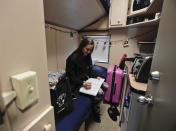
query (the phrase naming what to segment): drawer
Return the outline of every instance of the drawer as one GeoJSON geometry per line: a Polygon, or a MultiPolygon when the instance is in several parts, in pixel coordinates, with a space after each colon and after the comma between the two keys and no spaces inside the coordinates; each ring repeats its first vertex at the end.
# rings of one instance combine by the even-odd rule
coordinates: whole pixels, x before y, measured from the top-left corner
{"type": "Polygon", "coordinates": [[[48,108],[43,112],[35,119],[24,128],[23,131],[55,131],[55,126],[54,115],[54,111],[52,106],[51,106],[48,108]]]}

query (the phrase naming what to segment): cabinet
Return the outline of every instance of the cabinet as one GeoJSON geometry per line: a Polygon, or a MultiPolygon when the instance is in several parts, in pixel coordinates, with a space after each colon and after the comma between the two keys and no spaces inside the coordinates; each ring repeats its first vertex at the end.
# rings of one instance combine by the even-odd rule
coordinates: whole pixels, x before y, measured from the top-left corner
{"type": "Polygon", "coordinates": [[[135,131],[137,130],[139,125],[138,124],[140,120],[142,109],[143,104],[141,104],[137,102],[137,98],[142,95],[145,95],[145,93],[147,89],[147,83],[144,83],[136,82],[134,76],[131,74],[129,74],[130,71],[132,66],[132,62],[128,63],[126,61],[125,74],[123,83],[122,94],[122,101],[120,105],[120,117],[119,124],[121,127],[121,131],[135,131]]]}
{"type": "Polygon", "coordinates": [[[127,88],[130,88],[130,92],[129,96],[130,102],[129,100],[129,105],[130,106],[126,107],[124,105],[123,110],[121,110],[122,119],[120,120],[121,124],[121,131],[135,131],[137,130],[139,125],[138,124],[140,120],[142,109],[143,104],[142,104],[138,102],[137,101],[138,97],[142,95],[146,95],[145,94],[147,88],[147,84],[146,83],[142,83],[136,82],[133,76],[131,75],[133,74],[129,74],[129,82],[127,86],[127,88]]]}
{"type": "Polygon", "coordinates": [[[114,28],[118,29],[123,28],[128,28],[126,29],[132,28],[136,28],[153,26],[157,26],[159,23],[160,18],[153,16],[155,17],[148,19],[149,18],[145,18],[147,16],[155,15],[155,13],[160,12],[161,12],[163,1],[164,0],[153,0],[149,6],[141,10],[136,11],[132,12],[131,13],[131,8],[132,0],[111,0],[111,4],[109,18],[109,27],[110,29],[114,28]],[[137,17],[145,17],[139,21],[137,19],[134,23],[134,19],[137,17]]]}
{"type": "Polygon", "coordinates": [[[128,5],[128,0],[111,0],[110,12],[109,17],[109,28],[119,27],[123,27],[126,26],[127,15],[128,5]]]}
{"type": "Polygon", "coordinates": [[[53,117],[50,116],[53,116],[54,112],[54,110],[52,106],[50,106],[35,119],[24,128],[23,131],[53,131],[57,130],[55,128],[55,123],[53,117]]]}

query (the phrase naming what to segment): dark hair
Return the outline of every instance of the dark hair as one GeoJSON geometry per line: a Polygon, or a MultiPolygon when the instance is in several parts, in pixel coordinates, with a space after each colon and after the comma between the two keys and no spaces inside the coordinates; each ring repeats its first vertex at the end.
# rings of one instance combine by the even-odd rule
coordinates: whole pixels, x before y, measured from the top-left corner
{"type": "MultiPolygon", "coordinates": [[[[80,42],[80,44],[78,48],[76,51],[79,51],[77,52],[82,53],[83,48],[89,44],[94,45],[94,44],[93,40],[86,38],[84,39],[80,42]]],[[[93,51],[93,50],[92,49],[92,51],[93,51]]]]}

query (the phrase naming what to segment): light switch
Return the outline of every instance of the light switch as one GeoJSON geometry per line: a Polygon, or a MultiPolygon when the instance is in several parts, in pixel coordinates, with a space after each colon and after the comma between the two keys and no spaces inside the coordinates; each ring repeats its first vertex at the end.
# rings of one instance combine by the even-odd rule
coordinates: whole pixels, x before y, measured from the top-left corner
{"type": "Polygon", "coordinates": [[[29,72],[26,72],[12,76],[11,79],[12,77],[12,83],[13,87],[15,90],[17,95],[16,99],[16,103],[18,107],[22,110],[24,110],[25,109],[36,101],[37,101],[39,97],[38,93],[38,89],[37,78],[36,72],[32,71],[27,71],[29,72]]]}

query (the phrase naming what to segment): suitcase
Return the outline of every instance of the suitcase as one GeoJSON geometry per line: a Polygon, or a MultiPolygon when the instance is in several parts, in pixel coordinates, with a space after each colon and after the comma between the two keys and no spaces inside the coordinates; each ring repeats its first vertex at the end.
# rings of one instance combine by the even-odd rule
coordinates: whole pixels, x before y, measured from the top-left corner
{"type": "Polygon", "coordinates": [[[104,99],[106,103],[107,102],[113,104],[118,104],[120,100],[121,87],[123,75],[123,70],[122,70],[118,67],[115,65],[110,65],[109,69],[108,67],[106,82],[107,82],[109,87],[106,92],[105,95],[104,99]]]}

